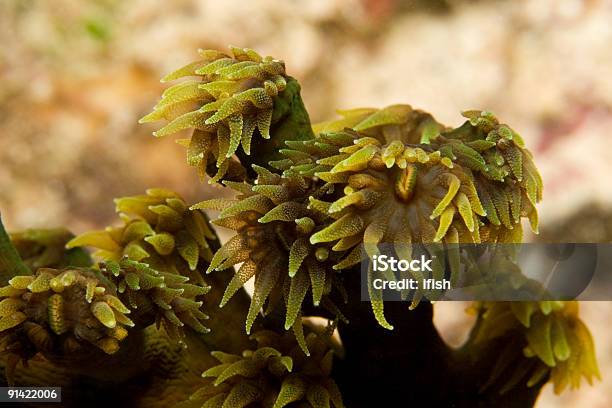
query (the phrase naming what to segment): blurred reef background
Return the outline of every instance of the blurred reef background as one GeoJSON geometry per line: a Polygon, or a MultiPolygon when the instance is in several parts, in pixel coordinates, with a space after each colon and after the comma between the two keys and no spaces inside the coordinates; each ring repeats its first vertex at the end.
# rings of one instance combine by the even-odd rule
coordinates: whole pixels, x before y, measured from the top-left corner
{"type": "MultiPolygon", "coordinates": [[[[216,1],[210,0],[144,1],[95,0],[3,0],[0,9],[0,210],[9,229],[65,226],[78,233],[114,222],[113,197],[137,194],[148,187],[161,186],[181,192],[191,203],[227,193],[198,181],[192,169],[184,165],[184,149],[170,138],[156,139],[151,136],[153,126],[138,125],[136,121],[152,108],[163,88],[158,79],[174,68],[195,59],[197,48],[226,50],[229,44],[255,49],[262,54],[284,57],[288,72],[302,83],[304,99],[314,122],[335,116],[333,108],[379,107],[402,102],[430,112],[442,122],[455,126],[463,122],[459,112],[466,108],[491,110],[523,135],[545,180],[544,200],[540,207],[542,235],[537,239],[549,241],[612,242],[612,108],[612,0],[403,0],[216,1]]],[[[594,333],[604,383],[555,396],[547,385],[538,403],[538,407],[608,407],[612,405],[612,333],[609,323],[612,303],[588,302],[581,304],[583,318],[594,333]]],[[[450,343],[460,344],[469,324],[462,304],[444,303],[436,305],[436,323],[450,343]]]]}

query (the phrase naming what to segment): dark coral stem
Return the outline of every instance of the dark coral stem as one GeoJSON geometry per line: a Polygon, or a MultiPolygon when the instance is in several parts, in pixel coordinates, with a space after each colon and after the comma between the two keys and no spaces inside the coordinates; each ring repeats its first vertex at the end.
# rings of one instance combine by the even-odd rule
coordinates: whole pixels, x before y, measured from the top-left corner
{"type": "MultiPolygon", "coordinates": [[[[345,396],[347,407],[381,407],[402,406],[405,401],[421,403],[427,406],[442,406],[453,380],[449,377],[450,350],[440,337],[432,321],[433,309],[431,304],[423,302],[413,311],[408,310],[409,304],[404,302],[389,302],[385,304],[385,314],[394,326],[394,330],[387,330],[378,325],[372,315],[370,302],[359,301],[360,295],[359,279],[347,279],[346,285],[352,302],[346,306],[345,314],[351,324],[339,326],[340,336],[347,355],[352,357],[339,361],[335,366],[334,375],[345,396]]],[[[347,273],[357,277],[360,271],[353,270],[347,273]]]]}
{"type": "Polygon", "coordinates": [[[28,275],[32,273],[23,262],[14,246],[12,244],[8,235],[5,230],[0,217],[0,280],[2,285],[6,285],[11,278],[17,275],[28,275]]]}
{"type": "Polygon", "coordinates": [[[262,166],[266,166],[270,161],[284,159],[284,157],[279,150],[287,148],[285,142],[289,140],[294,141],[298,140],[301,141],[313,139],[314,135],[309,116],[301,96],[301,88],[298,82],[293,78],[289,77],[287,82],[286,89],[280,94],[274,98],[274,108],[271,127],[270,131],[271,139],[263,143],[256,143],[252,146],[250,155],[246,155],[242,152],[236,152],[241,162],[247,165],[248,171],[251,172],[251,177],[256,178],[255,174],[251,169],[251,164],[256,164],[262,166]]]}
{"type": "MultiPolygon", "coordinates": [[[[346,306],[345,314],[351,324],[339,325],[339,333],[348,358],[335,362],[333,376],[343,392],[347,406],[355,408],[404,406],[407,400],[417,405],[436,407],[449,406],[447,401],[453,401],[452,407],[462,408],[487,407],[492,406],[514,408],[533,406],[541,388],[546,383],[547,377],[530,388],[525,383],[518,383],[509,392],[501,393],[498,386],[482,390],[508,338],[501,339],[484,347],[474,347],[470,341],[464,348],[456,350],[447,346],[440,336],[433,322],[433,308],[430,302],[421,302],[415,310],[408,311],[408,302],[385,302],[385,315],[393,326],[394,330],[387,330],[376,324],[369,302],[359,301],[360,295],[359,279],[346,279],[346,285],[350,298],[355,300],[346,306]]],[[[359,270],[351,270],[346,273],[358,276],[359,270]]]]}

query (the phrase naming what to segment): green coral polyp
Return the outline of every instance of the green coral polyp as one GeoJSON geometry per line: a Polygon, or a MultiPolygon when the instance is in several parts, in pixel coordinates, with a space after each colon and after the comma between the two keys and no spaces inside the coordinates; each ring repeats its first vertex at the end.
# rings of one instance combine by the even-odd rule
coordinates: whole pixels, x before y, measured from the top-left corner
{"type": "Polygon", "coordinates": [[[533,230],[537,232],[538,226],[537,212],[535,206],[542,198],[542,180],[533,162],[531,153],[525,147],[521,136],[505,124],[500,124],[497,118],[489,112],[467,111],[462,114],[470,119],[457,129],[444,132],[430,142],[445,155],[473,170],[478,193],[484,205],[490,223],[497,226],[501,224],[511,230],[521,217],[527,217],[533,230]]]}
{"type": "Polygon", "coordinates": [[[213,255],[209,241],[217,239],[210,228],[205,214],[198,210],[190,210],[184,200],[175,192],[159,188],[147,190],[147,194],[116,199],[116,210],[123,222],[123,227],[109,227],[104,230],[87,232],[68,242],[67,247],[93,247],[98,249],[93,255],[99,260],[110,260],[119,261],[125,256],[132,260],[145,262],[155,269],[166,271],[189,277],[193,283],[204,284],[201,272],[207,267],[213,255]]]}
{"type": "MultiPolygon", "coordinates": [[[[312,205],[323,209],[329,216],[329,225],[310,236],[311,244],[334,242],[337,250],[353,249],[336,268],[346,268],[362,260],[361,243],[370,249],[383,242],[394,243],[398,246],[415,243],[463,243],[487,241],[518,242],[522,237],[521,216],[529,217],[533,230],[537,230],[537,215],[534,204],[541,198],[541,180],[519,136],[505,125],[501,125],[493,115],[476,111],[465,113],[471,120],[457,129],[446,129],[429,115],[404,105],[396,105],[380,110],[359,110],[347,112],[338,122],[328,122],[314,128],[324,131],[313,140],[286,143],[291,148],[283,152],[287,158],[272,164],[287,175],[296,174],[316,177],[333,186],[338,193],[331,203],[312,198],[312,205]],[[354,129],[338,131],[341,127],[354,129]]],[[[383,315],[381,301],[373,300],[373,309],[377,319],[384,327],[392,328],[383,315]]]]}
{"type": "Polygon", "coordinates": [[[195,129],[191,139],[180,142],[188,148],[188,161],[190,165],[197,167],[201,178],[207,173],[209,163],[214,163],[217,170],[211,182],[219,181],[228,173],[230,178],[239,178],[242,173],[238,162],[231,159],[240,146],[246,155],[250,154],[252,139],[256,131],[265,139],[269,139],[275,97],[284,90],[287,84],[284,63],[269,57],[262,57],[252,50],[231,47],[232,57],[217,51],[200,50],[202,60],[187,65],[165,77],[162,81],[169,81],[188,76],[198,76],[199,80],[191,80],[180,83],[166,90],[153,112],[142,118],[141,122],[155,121],[163,119],[170,121],[167,125],[153,134],[159,137],[175,133],[185,129],[195,129]]]}
{"type": "MultiPolygon", "coordinates": [[[[530,388],[549,376],[553,383],[555,393],[560,393],[569,386],[573,389],[578,388],[582,377],[591,385],[595,378],[601,378],[595,356],[593,340],[587,328],[578,316],[578,303],[574,301],[568,302],[548,302],[486,302],[480,306],[483,319],[475,333],[475,343],[483,343],[511,333],[517,333],[520,340],[518,344],[509,343],[496,362],[491,378],[484,388],[489,387],[500,380],[499,376],[505,370],[515,370],[510,379],[516,381],[524,381],[530,388]]],[[[510,382],[500,387],[500,392],[508,392],[514,385],[510,382]]]]}
{"type": "Polygon", "coordinates": [[[145,195],[120,198],[114,201],[124,225],[120,227],[109,227],[102,231],[86,232],[67,243],[68,248],[90,246],[98,249],[94,254],[102,264],[102,271],[110,276],[129,306],[137,310],[136,314],[144,325],[154,321],[158,327],[162,326],[171,337],[183,337],[183,326],[187,325],[198,332],[205,333],[210,330],[202,323],[209,317],[201,311],[202,302],[200,298],[211,290],[201,275],[212,258],[212,252],[209,241],[216,239],[209,227],[205,214],[198,210],[190,210],[184,200],[176,193],[163,189],[149,189],[145,195]]]}
{"type": "Polygon", "coordinates": [[[181,404],[181,408],[187,408],[204,406],[226,408],[256,406],[275,408],[298,406],[317,408],[343,408],[344,404],[338,387],[330,377],[335,347],[329,333],[321,333],[309,328],[305,340],[312,352],[311,356],[305,356],[290,336],[277,334],[271,331],[262,331],[254,333],[252,337],[257,343],[257,349],[243,351],[242,355],[214,352],[211,354],[219,361],[219,365],[213,366],[201,375],[205,378],[211,378],[213,381],[197,390],[186,403],[181,404]]]}
{"type": "Polygon", "coordinates": [[[224,182],[240,194],[236,200],[225,200],[213,199],[194,205],[191,209],[213,209],[221,211],[218,219],[212,222],[217,225],[235,230],[237,234],[221,247],[212,259],[208,271],[226,269],[235,264],[242,263],[226,290],[220,305],[225,305],[238,289],[254,276],[255,280],[254,292],[246,321],[246,328],[248,333],[262,306],[268,303],[267,310],[278,306],[274,303],[284,298],[286,309],[285,329],[289,329],[300,323],[302,304],[310,290],[313,306],[321,305],[335,314],[339,314],[338,308],[326,297],[334,288],[343,291],[332,267],[339,259],[339,255],[333,252],[330,244],[313,245],[309,240],[310,235],[320,229],[327,215],[308,207],[310,196],[325,194],[325,189],[301,176],[284,177],[260,167],[254,167],[258,174],[255,184],[224,182]]]}
{"type": "Polygon", "coordinates": [[[425,143],[431,137],[440,133],[445,127],[434,119],[430,114],[412,107],[406,104],[390,105],[384,109],[362,108],[338,111],[342,118],[314,124],[313,129],[315,134],[332,133],[351,129],[372,137],[383,138],[389,141],[400,138],[407,143],[425,143]]]}
{"type": "Polygon", "coordinates": [[[109,260],[101,264],[101,270],[107,275],[112,277],[119,294],[133,310],[144,327],[154,321],[158,328],[162,327],[173,338],[183,337],[183,327],[187,326],[199,333],[207,333],[211,331],[202,323],[210,317],[201,311],[203,302],[196,299],[209,292],[210,287],[189,283],[188,277],[173,273],[155,270],[147,264],[134,261],[126,257],[118,262],[109,260]]]}
{"type": "MultiPolygon", "coordinates": [[[[11,279],[8,286],[0,288],[0,346],[3,351],[27,361],[39,352],[50,358],[62,356],[73,358],[79,355],[87,355],[88,347],[92,346],[109,354],[117,352],[121,341],[128,335],[128,330],[135,325],[128,316],[130,311],[119,298],[113,285],[98,274],[95,270],[85,269],[71,269],[59,270],[41,267],[33,276],[17,276],[11,279]]],[[[10,379],[14,366],[7,373],[10,379]]]]}

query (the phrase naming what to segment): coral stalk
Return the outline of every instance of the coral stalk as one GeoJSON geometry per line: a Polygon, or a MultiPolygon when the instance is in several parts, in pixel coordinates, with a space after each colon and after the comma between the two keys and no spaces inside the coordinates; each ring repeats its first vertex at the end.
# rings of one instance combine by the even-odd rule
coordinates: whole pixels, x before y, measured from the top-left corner
{"type": "Polygon", "coordinates": [[[12,244],[8,235],[5,230],[0,217],[0,284],[6,285],[13,276],[22,275],[29,275],[30,271],[20,257],[16,249],[12,244]]]}

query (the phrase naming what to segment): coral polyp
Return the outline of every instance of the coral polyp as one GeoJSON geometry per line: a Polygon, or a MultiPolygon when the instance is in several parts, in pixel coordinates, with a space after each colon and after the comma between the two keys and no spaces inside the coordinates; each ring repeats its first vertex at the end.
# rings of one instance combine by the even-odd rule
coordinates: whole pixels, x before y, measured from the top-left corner
{"type": "MultiPolygon", "coordinates": [[[[533,162],[531,153],[526,148],[520,135],[505,124],[501,124],[491,112],[467,111],[462,114],[470,119],[457,129],[442,133],[439,137],[433,139],[431,143],[446,156],[473,170],[478,193],[484,205],[489,223],[495,226],[503,225],[506,229],[520,228],[520,217],[527,217],[534,232],[538,231],[538,221],[536,205],[542,198],[542,179],[533,162]]],[[[520,241],[521,234],[517,232],[517,240],[520,241]]]]}
{"type": "Polygon", "coordinates": [[[0,288],[0,342],[4,351],[15,357],[6,374],[10,377],[19,358],[26,362],[39,352],[51,359],[64,356],[87,354],[87,348],[95,347],[108,354],[114,354],[119,348],[120,343],[128,334],[128,329],[134,326],[134,322],[128,317],[130,311],[119,298],[114,286],[93,270],[85,269],[58,270],[40,267],[34,276],[17,276],[11,279],[8,286],[0,288]]]}
{"type": "Polygon", "coordinates": [[[297,347],[290,336],[278,334],[272,331],[258,331],[251,336],[257,343],[257,349],[243,351],[242,355],[230,354],[218,351],[211,353],[220,363],[201,374],[205,378],[213,378],[212,382],[198,389],[180,408],[207,406],[232,407],[244,407],[252,405],[265,407],[280,408],[299,405],[305,407],[344,408],[341,394],[331,375],[334,354],[339,345],[334,343],[330,331],[324,332],[320,328],[314,329],[309,326],[305,340],[312,352],[309,357],[304,356],[302,350],[297,347]]]}
{"type": "Polygon", "coordinates": [[[97,249],[94,255],[98,260],[111,260],[118,261],[125,257],[138,262],[143,261],[155,268],[186,276],[198,284],[204,284],[201,271],[205,269],[212,256],[211,243],[217,239],[209,227],[206,215],[197,210],[190,210],[184,200],[176,193],[168,190],[156,188],[150,189],[143,195],[115,199],[116,209],[123,223],[121,227],[109,227],[101,231],[92,231],[84,233],[67,243],[67,248],[84,247],[93,247],[97,249]]]}
{"type": "Polygon", "coordinates": [[[234,230],[236,234],[217,251],[210,264],[208,271],[223,270],[237,264],[242,263],[226,290],[220,306],[225,305],[239,288],[255,276],[254,291],[246,321],[246,329],[248,333],[262,306],[267,310],[286,307],[285,329],[294,328],[299,336],[301,329],[294,326],[300,324],[302,305],[309,291],[313,306],[323,305],[332,313],[340,315],[338,309],[327,296],[335,288],[342,292],[341,284],[332,267],[341,257],[333,251],[330,244],[313,245],[308,238],[323,226],[327,215],[309,207],[309,198],[327,193],[317,183],[301,176],[285,177],[255,166],[258,175],[255,184],[224,182],[239,194],[236,200],[213,199],[196,204],[191,209],[213,209],[221,211],[218,218],[212,222],[216,225],[234,230]]]}
{"type": "Polygon", "coordinates": [[[190,165],[195,166],[202,177],[206,174],[209,164],[216,166],[217,170],[212,180],[216,181],[226,176],[235,178],[240,173],[239,164],[231,159],[239,147],[249,156],[253,137],[257,133],[264,139],[269,139],[274,103],[273,98],[285,90],[287,84],[284,63],[269,57],[262,57],[253,50],[231,47],[232,56],[216,51],[200,50],[202,60],[189,64],[171,73],[161,80],[165,82],[188,76],[199,76],[197,80],[184,81],[167,89],[152,113],[142,118],[141,123],[163,119],[170,121],[167,125],[153,134],[159,137],[169,135],[188,128],[196,129],[190,139],[182,142],[188,149],[188,160],[190,165]]]}
{"type": "Polygon", "coordinates": [[[475,342],[482,343],[512,333],[518,337],[518,343],[508,343],[496,363],[490,379],[483,387],[489,387],[501,381],[501,392],[507,392],[514,386],[513,382],[524,381],[530,388],[549,375],[556,393],[560,393],[569,386],[572,390],[578,388],[582,377],[591,385],[594,379],[601,378],[595,357],[593,340],[584,323],[578,318],[578,302],[542,302],[485,303],[480,306],[483,310],[483,322],[475,333],[475,342]],[[515,371],[510,380],[504,384],[500,376],[506,369],[515,371]]]}
{"type": "Polygon", "coordinates": [[[209,316],[202,311],[203,302],[197,299],[209,291],[211,287],[189,283],[189,278],[178,274],[157,271],[148,265],[125,258],[118,262],[109,260],[101,264],[101,269],[105,274],[112,276],[119,293],[130,307],[135,310],[135,314],[141,324],[145,326],[153,322],[159,327],[163,327],[167,334],[173,338],[179,338],[183,336],[183,327],[187,326],[199,333],[206,333],[210,330],[204,325],[209,316]]]}
{"type": "Polygon", "coordinates": [[[124,224],[120,227],[110,227],[103,231],[87,232],[71,240],[66,247],[92,246],[98,249],[94,254],[101,262],[101,269],[116,285],[119,292],[131,307],[137,310],[137,314],[144,324],[149,324],[153,321],[164,328],[171,337],[182,337],[182,328],[185,324],[198,332],[207,332],[208,328],[202,324],[208,317],[201,309],[203,302],[199,299],[211,289],[203,280],[202,273],[213,256],[209,242],[217,239],[209,228],[206,216],[198,210],[190,210],[179,194],[163,189],[149,189],[146,195],[119,198],[115,202],[124,224]]]}

